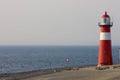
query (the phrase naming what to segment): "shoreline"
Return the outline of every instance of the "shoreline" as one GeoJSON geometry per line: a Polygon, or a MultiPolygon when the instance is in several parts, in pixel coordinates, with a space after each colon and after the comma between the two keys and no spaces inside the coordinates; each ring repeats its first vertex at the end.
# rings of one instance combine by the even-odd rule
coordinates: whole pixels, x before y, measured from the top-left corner
{"type": "Polygon", "coordinates": [[[68,70],[76,70],[80,68],[92,67],[96,65],[86,65],[84,66],[68,67],[58,68],[45,69],[39,70],[28,71],[22,72],[10,73],[6,73],[0,74],[0,79],[8,80],[9,78],[9,80],[18,79],[22,79],[32,77],[39,75],[45,75],[54,73],[59,72],[61,72],[66,70],[70,71],[68,70]]]}
{"type": "MultiPolygon", "coordinates": [[[[73,73],[74,73],[77,75],[79,74],[76,74],[77,73],[81,73],[82,76],[82,73],[85,74],[86,74],[86,77],[92,77],[89,75],[87,75],[89,72],[93,73],[97,76],[100,74],[101,75],[103,75],[99,73],[97,72],[102,71],[106,73],[107,74],[106,70],[107,72],[107,70],[110,71],[110,72],[118,69],[119,72],[120,68],[120,64],[114,64],[114,65],[99,67],[98,67],[94,65],[85,66],[75,67],[69,67],[59,68],[51,69],[39,70],[24,72],[14,73],[10,73],[0,74],[0,80],[30,80],[28,79],[33,80],[35,80],[30,78],[42,77],[40,76],[42,76],[55,74],[69,72],[69,76],[70,75],[73,73]]],[[[65,73],[64,77],[66,75],[65,73]]],[[[63,79],[66,80],[68,79],[63,79]]],[[[73,79],[76,80],[78,79],[73,79]]],[[[100,79],[103,80],[105,79],[100,79]]],[[[42,80],[41,78],[40,80],[42,80]]],[[[47,80],[46,78],[45,80],[47,80]]],[[[55,80],[57,80],[56,78],[55,80]]],[[[85,80],[87,80],[86,78],[85,80]]]]}

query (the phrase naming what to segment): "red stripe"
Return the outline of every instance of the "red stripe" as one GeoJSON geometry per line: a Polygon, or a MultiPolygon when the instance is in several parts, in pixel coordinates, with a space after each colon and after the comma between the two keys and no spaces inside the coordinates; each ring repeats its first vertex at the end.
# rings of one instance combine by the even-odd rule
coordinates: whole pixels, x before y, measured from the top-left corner
{"type": "Polygon", "coordinates": [[[111,40],[100,40],[99,52],[98,65],[112,65],[113,64],[112,59],[112,53],[111,44],[111,40]]]}
{"type": "Polygon", "coordinates": [[[101,26],[100,29],[101,32],[110,32],[110,27],[108,26],[101,26]]]}

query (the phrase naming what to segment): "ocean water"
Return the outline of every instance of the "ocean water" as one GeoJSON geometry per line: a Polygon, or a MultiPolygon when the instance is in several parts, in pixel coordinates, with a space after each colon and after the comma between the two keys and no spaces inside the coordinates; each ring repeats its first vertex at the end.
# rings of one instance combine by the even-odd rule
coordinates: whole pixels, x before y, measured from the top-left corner
{"type": "MultiPolygon", "coordinates": [[[[97,65],[98,57],[98,47],[96,46],[0,46],[0,73],[12,73],[21,72],[37,70],[47,69],[54,68],[68,67],[77,66],[97,65]],[[66,59],[69,59],[69,61],[66,61],[66,59]]],[[[115,63],[119,63],[119,51],[118,53],[119,46],[114,46],[113,49],[113,62],[115,63]]]]}

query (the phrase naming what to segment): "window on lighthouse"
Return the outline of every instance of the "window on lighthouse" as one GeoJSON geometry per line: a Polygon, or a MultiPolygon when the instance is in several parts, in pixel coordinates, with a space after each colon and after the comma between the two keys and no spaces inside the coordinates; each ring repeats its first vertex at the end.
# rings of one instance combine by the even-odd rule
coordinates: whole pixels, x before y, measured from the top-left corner
{"type": "Polygon", "coordinates": [[[106,19],[105,17],[103,20],[103,21],[105,24],[107,20],[106,19]]]}
{"type": "Polygon", "coordinates": [[[106,23],[106,19],[104,18],[103,17],[101,23],[105,24],[106,23]]]}
{"type": "Polygon", "coordinates": [[[110,22],[110,18],[103,18],[102,21],[104,24],[109,24],[110,22]]]}

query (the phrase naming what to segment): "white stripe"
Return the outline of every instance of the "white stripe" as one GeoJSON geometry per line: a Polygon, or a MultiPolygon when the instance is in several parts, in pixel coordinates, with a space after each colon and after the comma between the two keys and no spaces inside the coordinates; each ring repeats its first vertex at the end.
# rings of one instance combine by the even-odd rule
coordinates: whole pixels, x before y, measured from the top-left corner
{"type": "Polygon", "coordinates": [[[100,40],[111,40],[111,36],[110,32],[100,32],[100,40]]]}

